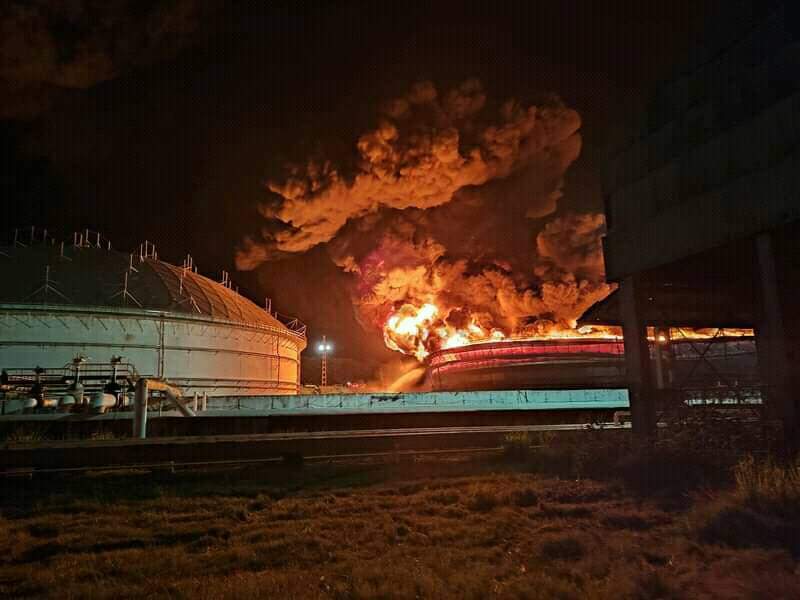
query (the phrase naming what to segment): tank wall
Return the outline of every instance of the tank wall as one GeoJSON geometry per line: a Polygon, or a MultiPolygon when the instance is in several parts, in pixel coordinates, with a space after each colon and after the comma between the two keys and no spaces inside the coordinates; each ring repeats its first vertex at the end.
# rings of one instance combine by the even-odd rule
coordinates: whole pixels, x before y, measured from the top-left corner
{"type": "Polygon", "coordinates": [[[554,363],[515,364],[490,368],[472,368],[468,363],[463,365],[447,365],[456,368],[434,367],[429,369],[428,378],[433,390],[505,390],[512,389],[523,390],[573,388],[598,389],[622,387],[624,383],[624,365],[619,361],[608,360],[602,362],[575,364],[554,363]]]}
{"type": "Polygon", "coordinates": [[[38,365],[47,368],[56,368],[70,362],[77,354],[82,354],[93,362],[107,363],[113,355],[120,355],[135,366],[140,373],[155,375],[158,371],[158,352],[159,336],[158,323],[153,320],[127,317],[113,318],[66,312],[7,312],[0,310],[0,365],[4,368],[30,368],[38,365]]]}
{"type": "Polygon", "coordinates": [[[279,375],[280,381],[291,381],[300,383],[300,364],[299,360],[300,356],[296,346],[286,340],[279,340],[279,346],[278,350],[280,358],[277,368],[279,375]]]}
{"type": "MultiPolygon", "coordinates": [[[[555,387],[574,388],[618,387],[625,385],[625,365],[621,352],[615,357],[599,353],[593,356],[587,351],[597,344],[597,349],[614,348],[617,344],[602,344],[589,341],[574,344],[531,342],[529,346],[518,343],[505,345],[497,344],[487,350],[477,346],[468,346],[432,355],[427,368],[427,378],[433,390],[486,389],[530,389],[555,387]]],[[[672,341],[671,348],[673,359],[664,356],[665,387],[701,387],[733,385],[751,385],[758,382],[757,359],[754,340],[750,338],[735,338],[724,340],[688,340],[672,341]]],[[[655,375],[655,359],[651,358],[655,375]]]]}
{"type": "Polygon", "coordinates": [[[296,343],[271,333],[222,325],[207,325],[201,326],[177,322],[166,322],[164,341],[164,376],[189,391],[208,391],[204,388],[212,388],[213,395],[236,394],[263,394],[262,389],[271,389],[278,393],[296,393],[298,384],[297,369],[299,349],[296,343]]]}
{"type": "Polygon", "coordinates": [[[299,355],[304,341],[288,339],[276,332],[227,324],[154,314],[148,315],[85,313],[46,310],[21,312],[0,310],[0,365],[4,368],[60,367],[68,363],[78,354],[86,355],[92,362],[107,363],[113,355],[120,355],[133,364],[141,375],[164,377],[179,386],[189,395],[195,391],[212,395],[253,394],[292,394],[297,392],[299,355]]]}

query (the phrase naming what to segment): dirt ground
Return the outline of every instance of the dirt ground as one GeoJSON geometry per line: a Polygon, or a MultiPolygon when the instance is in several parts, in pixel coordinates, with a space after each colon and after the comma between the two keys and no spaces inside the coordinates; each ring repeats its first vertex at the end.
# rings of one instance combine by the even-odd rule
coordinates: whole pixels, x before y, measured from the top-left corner
{"type": "MultiPolygon", "coordinates": [[[[529,465],[491,459],[464,458],[388,465],[363,464],[290,466],[178,474],[131,473],[3,482],[0,528],[0,597],[89,598],[581,598],[800,598],[800,568],[791,539],[729,539],[730,527],[719,521],[726,490],[642,495],[617,482],[555,477],[531,472],[529,465]]],[[[734,529],[744,517],[733,515],[734,529]]]]}

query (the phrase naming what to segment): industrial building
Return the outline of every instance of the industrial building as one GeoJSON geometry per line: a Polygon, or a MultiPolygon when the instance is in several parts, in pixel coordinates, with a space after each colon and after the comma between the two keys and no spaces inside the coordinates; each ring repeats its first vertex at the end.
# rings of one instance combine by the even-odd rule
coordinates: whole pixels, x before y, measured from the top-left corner
{"type": "Polygon", "coordinates": [[[88,372],[103,365],[122,365],[136,377],[149,377],[166,380],[181,389],[184,394],[225,395],[296,394],[300,383],[300,354],[306,346],[305,328],[299,321],[282,317],[256,305],[234,290],[226,273],[220,283],[199,274],[190,257],[180,267],[159,259],[155,248],[147,242],[133,253],[116,251],[100,234],[84,231],[64,242],[49,237],[46,231],[15,232],[14,242],[0,249],[0,321],[0,362],[6,382],[37,367],[68,377],[81,368],[88,372]]]}
{"type": "Polygon", "coordinates": [[[586,322],[620,323],[624,328],[625,352],[634,428],[644,433],[651,432],[657,419],[657,383],[650,363],[646,332],[648,327],[690,326],[701,327],[754,327],[756,335],[760,380],[769,416],[782,423],[786,441],[797,440],[800,339],[800,319],[793,300],[800,278],[800,39],[796,3],[771,1],[759,3],[730,3],[714,22],[703,46],[697,46],[690,60],[657,88],[634,135],[611,152],[604,177],[605,203],[608,230],[604,245],[607,278],[620,284],[620,290],[588,313],[586,322]]]}

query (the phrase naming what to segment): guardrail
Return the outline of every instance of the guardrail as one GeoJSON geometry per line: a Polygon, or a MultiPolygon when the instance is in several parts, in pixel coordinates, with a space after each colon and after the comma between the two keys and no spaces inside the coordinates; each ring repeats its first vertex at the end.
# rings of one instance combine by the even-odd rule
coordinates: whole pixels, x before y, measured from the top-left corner
{"type": "Polygon", "coordinates": [[[305,337],[307,330],[307,326],[297,318],[276,312],[273,313],[274,317],[292,331],[301,336],[305,337]]]}

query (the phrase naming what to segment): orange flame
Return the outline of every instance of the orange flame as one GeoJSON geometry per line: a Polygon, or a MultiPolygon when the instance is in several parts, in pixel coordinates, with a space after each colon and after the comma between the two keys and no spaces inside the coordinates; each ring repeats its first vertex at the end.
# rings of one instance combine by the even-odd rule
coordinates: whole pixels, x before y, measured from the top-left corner
{"type": "Polygon", "coordinates": [[[498,329],[488,329],[479,324],[474,318],[463,328],[457,328],[448,324],[441,318],[439,308],[430,302],[418,307],[407,303],[389,316],[384,327],[384,339],[388,348],[414,356],[422,362],[432,350],[466,345],[482,341],[505,339],[507,334],[498,329]]]}
{"type": "Polygon", "coordinates": [[[426,342],[430,334],[432,324],[438,316],[438,307],[432,304],[425,304],[419,308],[407,303],[389,317],[384,327],[384,339],[386,344],[390,349],[415,356],[419,361],[423,361],[428,354],[426,342]]]}
{"type": "Polygon", "coordinates": [[[475,315],[470,316],[468,323],[461,327],[456,327],[448,323],[442,318],[440,309],[434,304],[426,303],[419,307],[412,304],[405,304],[390,315],[386,320],[383,331],[385,343],[391,350],[414,356],[421,362],[433,351],[490,341],[497,341],[509,338],[520,339],[585,338],[619,339],[621,335],[619,328],[590,326],[577,328],[576,322],[562,324],[549,322],[545,325],[540,324],[537,328],[511,333],[482,324],[475,315]]]}
{"type": "MultiPolygon", "coordinates": [[[[504,339],[526,339],[535,340],[558,339],[622,339],[622,328],[610,326],[586,326],[578,327],[576,322],[562,323],[543,321],[532,327],[513,332],[505,332],[497,328],[489,328],[479,322],[475,315],[470,316],[469,322],[464,327],[455,327],[444,320],[438,307],[430,302],[418,307],[408,302],[392,313],[386,320],[383,333],[386,345],[391,349],[415,357],[421,362],[433,351],[504,339]]],[[[753,329],[709,328],[698,329],[686,328],[670,328],[670,337],[673,341],[683,339],[709,339],[715,337],[753,336],[753,329]]],[[[648,328],[648,339],[655,340],[655,330],[648,328]]],[[[658,340],[663,343],[667,339],[661,333],[658,340]]]]}

